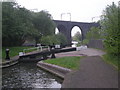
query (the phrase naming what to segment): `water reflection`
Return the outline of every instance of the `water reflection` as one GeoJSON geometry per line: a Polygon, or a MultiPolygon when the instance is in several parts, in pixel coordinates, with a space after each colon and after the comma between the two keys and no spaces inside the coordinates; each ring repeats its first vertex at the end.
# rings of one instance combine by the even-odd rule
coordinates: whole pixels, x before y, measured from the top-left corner
{"type": "Polygon", "coordinates": [[[61,83],[61,79],[53,75],[42,70],[38,67],[37,68],[36,63],[21,63],[19,64],[18,64],[14,66],[7,68],[3,69],[2,74],[2,88],[60,88],[61,86],[60,81],[61,83]]]}

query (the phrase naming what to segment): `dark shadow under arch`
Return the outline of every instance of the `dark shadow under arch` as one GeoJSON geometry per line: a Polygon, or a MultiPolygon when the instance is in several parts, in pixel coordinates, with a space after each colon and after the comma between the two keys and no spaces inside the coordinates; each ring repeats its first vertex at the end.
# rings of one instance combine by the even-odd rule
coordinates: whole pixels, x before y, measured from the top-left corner
{"type": "Polygon", "coordinates": [[[67,39],[66,32],[67,34],[67,28],[63,25],[59,25],[55,28],[57,28],[59,32],[65,35],[67,39]]]}

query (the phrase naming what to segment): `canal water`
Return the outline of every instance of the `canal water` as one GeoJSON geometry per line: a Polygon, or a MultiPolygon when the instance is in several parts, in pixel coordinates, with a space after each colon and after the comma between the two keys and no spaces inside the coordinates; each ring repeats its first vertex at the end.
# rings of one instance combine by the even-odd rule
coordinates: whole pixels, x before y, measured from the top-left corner
{"type": "Polygon", "coordinates": [[[37,67],[36,63],[21,63],[17,64],[8,68],[4,68],[2,71],[2,86],[3,90],[5,88],[61,88],[61,84],[62,80],[56,76],[54,76],[54,75],[42,70],[38,67],[37,67]]]}

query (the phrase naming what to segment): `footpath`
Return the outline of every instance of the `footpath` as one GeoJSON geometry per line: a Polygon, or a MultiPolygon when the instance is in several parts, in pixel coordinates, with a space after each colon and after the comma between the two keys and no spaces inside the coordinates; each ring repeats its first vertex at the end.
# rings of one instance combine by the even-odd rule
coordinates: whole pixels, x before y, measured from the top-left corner
{"type": "MultiPolygon", "coordinates": [[[[102,60],[101,55],[106,54],[103,51],[95,49],[93,49],[87,48],[89,49],[74,52],[75,53],[77,54],[75,55],[81,55],[88,56],[80,60],[80,66],[79,70],[75,71],[73,71],[69,73],[66,75],[62,85],[62,88],[118,88],[118,72],[112,65],[108,64],[102,60]]],[[[64,56],[64,53],[62,53],[58,55],[58,53],[56,56],[60,57],[64,56]]],[[[65,55],[68,55],[66,56],[72,55],[73,52],[72,52],[65,55]]]]}

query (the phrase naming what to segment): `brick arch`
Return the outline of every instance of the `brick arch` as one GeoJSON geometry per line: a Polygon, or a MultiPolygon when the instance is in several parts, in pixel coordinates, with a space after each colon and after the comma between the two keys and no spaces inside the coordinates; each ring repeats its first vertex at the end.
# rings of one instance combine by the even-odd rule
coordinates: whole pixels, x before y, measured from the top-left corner
{"type": "MultiPolygon", "coordinates": [[[[70,34],[72,33],[72,29],[77,26],[80,30],[81,31],[82,39],[83,41],[83,32],[82,28],[78,25],[73,25],[70,30],[71,33],[70,34]]],[[[71,37],[72,39],[72,34],[71,37]]]]}
{"type": "Polygon", "coordinates": [[[67,37],[68,35],[67,34],[67,30],[66,26],[65,26],[61,24],[57,25],[56,27],[60,33],[62,33],[66,38],[69,43],[69,38],[67,37]]]}
{"type": "Polygon", "coordinates": [[[60,33],[63,33],[65,35],[67,31],[67,28],[63,25],[61,24],[57,26],[58,29],[60,33]]]}
{"type": "Polygon", "coordinates": [[[81,30],[82,34],[82,40],[84,40],[87,32],[91,29],[90,28],[94,26],[95,27],[99,27],[100,25],[101,24],[97,23],[92,22],[94,23],[83,22],[79,22],[67,21],[53,20],[55,22],[56,26],[58,29],[59,31],[60,29],[60,33],[61,32],[66,36],[68,43],[71,43],[72,39],[71,38],[71,31],[74,26],[78,26],[81,30]]]}

